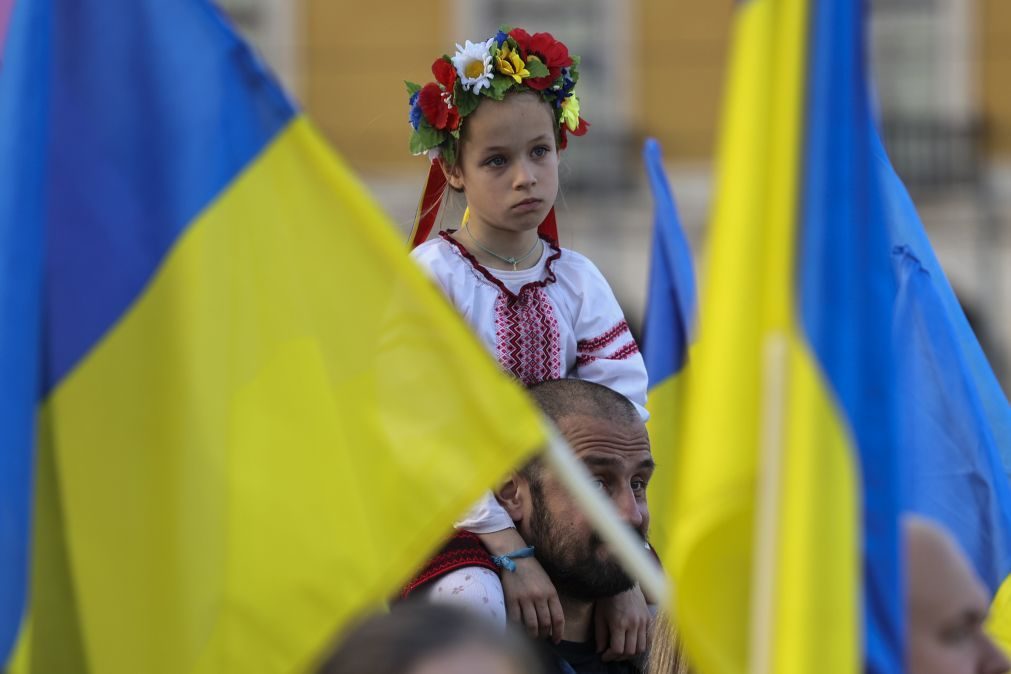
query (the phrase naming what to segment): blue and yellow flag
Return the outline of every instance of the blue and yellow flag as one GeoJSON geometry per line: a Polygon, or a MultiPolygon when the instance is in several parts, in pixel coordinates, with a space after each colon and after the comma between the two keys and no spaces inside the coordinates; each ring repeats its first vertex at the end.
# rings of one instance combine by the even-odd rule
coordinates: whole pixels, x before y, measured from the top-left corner
{"type": "Polygon", "coordinates": [[[1011,650],[1011,606],[1005,606],[1011,586],[1007,581],[1011,568],[1011,486],[1008,481],[1008,467],[1011,463],[1011,408],[933,251],[910,198],[893,169],[882,146],[878,142],[875,170],[883,187],[891,249],[898,288],[893,325],[893,336],[899,365],[901,458],[904,506],[946,526],[970,558],[979,576],[994,593],[1003,586],[1002,599],[995,604],[990,616],[998,638],[1011,650]]]}
{"type": "Polygon", "coordinates": [[[663,469],[650,482],[648,497],[651,511],[650,540],[657,549],[666,550],[670,537],[670,521],[676,484],[676,452],[683,406],[684,373],[695,328],[696,302],[696,286],[691,249],[681,225],[673,193],[664,170],[660,144],[654,139],[648,139],[644,145],[643,156],[654,204],[654,223],[648,293],[643,335],[643,353],[650,383],[647,407],[650,413],[648,426],[654,458],[663,469]]]}
{"type": "Polygon", "coordinates": [[[663,560],[675,579],[677,622],[693,663],[701,673],[902,672],[902,587],[899,563],[896,385],[897,376],[890,332],[896,290],[887,227],[888,211],[874,169],[876,157],[866,73],[863,3],[846,0],[751,0],[737,4],[719,152],[716,199],[700,313],[700,332],[688,390],[684,438],[677,470],[674,540],[663,560]]]}
{"type": "Polygon", "coordinates": [[[449,523],[488,485],[542,443],[545,431],[522,391],[505,378],[438,292],[409,261],[390,223],[209,2],[201,0],[37,0],[16,3],[0,81],[0,415],[0,660],[17,672],[301,672],[354,613],[389,596],[448,530],[449,523]]]}

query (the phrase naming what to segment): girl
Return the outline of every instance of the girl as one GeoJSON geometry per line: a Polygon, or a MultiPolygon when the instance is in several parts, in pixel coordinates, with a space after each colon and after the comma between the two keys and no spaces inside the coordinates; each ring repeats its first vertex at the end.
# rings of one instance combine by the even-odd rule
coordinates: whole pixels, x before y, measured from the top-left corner
{"type": "MultiPolygon", "coordinates": [[[[583,255],[558,247],[553,208],[558,190],[558,152],[566,146],[568,132],[581,137],[587,130],[574,89],[578,79],[578,59],[548,33],[529,34],[517,28],[475,44],[468,41],[452,57],[442,56],[431,67],[437,81],[421,86],[409,82],[412,153],[428,153],[432,165],[412,239],[414,259],[431,275],[506,370],[528,385],[545,380],[574,376],[607,386],[630,398],[644,416],[647,381],[644,363],[610,287],[595,266],[583,255]],[[446,184],[465,195],[468,206],[461,227],[426,242],[446,184]]],[[[560,639],[564,625],[555,590],[534,557],[508,557],[527,548],[508,516],[490,493],[456,527],[474,533],[507,570],[500,576],[509,618],[525,623],[532,635],[560,639]]],[[[642,651],[649,614],[640,591],[635,589],[608,602],[598,617],[598,645],[617,658],[642,651]]],[[[486,602],[488,589],[474,590],[486,602]]]]}

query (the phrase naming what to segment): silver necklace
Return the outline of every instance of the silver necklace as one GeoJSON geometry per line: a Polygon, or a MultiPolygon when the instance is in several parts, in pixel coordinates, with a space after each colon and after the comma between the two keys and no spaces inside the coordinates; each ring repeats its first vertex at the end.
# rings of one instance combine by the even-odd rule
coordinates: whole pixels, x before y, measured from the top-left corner
{"type": "Polygon", "coordinates": [[[469,223],[465,223],[464,228],[471,239],[482,251],[507,264],[511,264],[514,271],[518,270],[518,264],[522,262],[530,256],[538,246],[540,242],[539,238],[535,240],[533,245],[524,255],[517,257],[509,257],[501,255],[487,248],[478,241],[469,228],[469,223]]]}

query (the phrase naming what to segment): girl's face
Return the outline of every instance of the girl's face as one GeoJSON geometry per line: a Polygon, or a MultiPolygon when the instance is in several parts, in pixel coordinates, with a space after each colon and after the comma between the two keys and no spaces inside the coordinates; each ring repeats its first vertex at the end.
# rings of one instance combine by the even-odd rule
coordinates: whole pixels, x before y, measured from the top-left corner
{"type": "Polygon", "coordinates": [[[533,93],[519,93],[507,96],[503,101],[484,100],[465,121],[466,129],[456,166],[447,169],[447,178],[452,186],[465,192],[471,216],[470,227],[486,234],[524,233],[537,228],[553,205],[558,192],[558,159],[553,115],[549,105],[533,93]]]}

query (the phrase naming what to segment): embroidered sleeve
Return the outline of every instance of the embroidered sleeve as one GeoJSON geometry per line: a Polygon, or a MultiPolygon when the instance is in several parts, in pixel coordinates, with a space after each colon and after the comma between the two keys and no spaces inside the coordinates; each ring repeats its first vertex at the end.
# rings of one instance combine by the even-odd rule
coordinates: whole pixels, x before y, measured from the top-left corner
{"type": "Polygon", "coordinates": [[[576,322],[577,355],[575,376],[606,386],[626,396],[636,407],[643,419],[648,417],[645,407],[647,384],[647,376],[644,362],[619,305],[610,287],[599,271],[590,265],[583,288],[584,296],[576,322]]]}
{"type": "Polygon", "coordinates": [[[508,514],[495,498],[491,491],[487,491],[479,502],[473,506],[463,519],[454,524],[454,528],[466,530],[476,534],[491,533],[514,527],[514,522],[508,514]]]}
{"type": "Polygon", "coordinates": [[[428,277],[452,300],[450,293],[452,287],[451,278],[453,271],[445,256],[441,255],[433,240],[411,251],[410,256],[428,277]]]}

